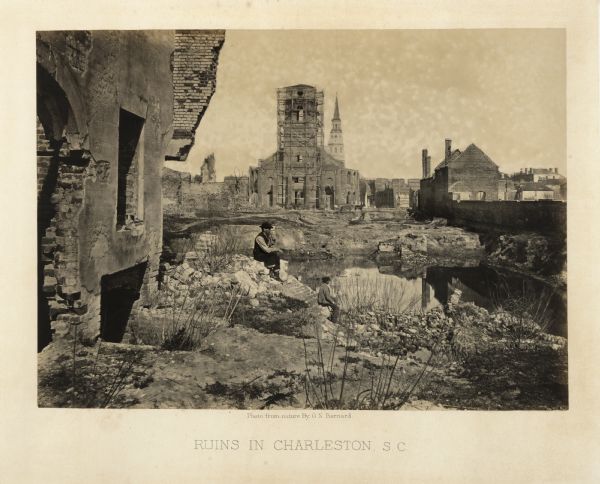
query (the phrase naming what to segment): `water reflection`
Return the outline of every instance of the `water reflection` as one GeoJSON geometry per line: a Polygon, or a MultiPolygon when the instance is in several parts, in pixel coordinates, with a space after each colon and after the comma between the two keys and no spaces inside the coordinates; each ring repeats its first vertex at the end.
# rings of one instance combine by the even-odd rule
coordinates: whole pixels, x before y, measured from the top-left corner
{"type": "Polygon", "coordinates": [[[344,260],[310,261],[290,261],[289,272],[299,277],[307,284],[316,290],[322,276],[329,275],[339,287],[349,287],[357,277],[367,281],[362,287],[381,287],[388,291],[392,288],[396,296],[395,306],[418,308],[425,311],[447,304],[450,297],[457,289],[461,291],[461,300],[492,310],[499,306],[507,307],[516,301],[526,306],[530,313],[537,314],[542,323],[547,323],[547,332],[567,337],[567,305],[564,291],[558,292],[542,281],[511,272],[494,269],[484,265],[473,267],[424,267],[420,277],[405,277],[397,266],[378,266],[373,260],[357,258],[349,258],[344,260]]]}

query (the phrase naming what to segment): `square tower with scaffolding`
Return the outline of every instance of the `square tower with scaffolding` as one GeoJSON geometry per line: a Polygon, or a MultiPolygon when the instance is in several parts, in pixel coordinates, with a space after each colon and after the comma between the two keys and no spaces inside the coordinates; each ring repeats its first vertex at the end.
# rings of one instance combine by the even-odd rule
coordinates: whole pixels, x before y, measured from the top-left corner
{"type": "Polygon", "coordinates": [[[259,160],[259,166],[250,168],[250,189],[256,205],[261,207],[272,206],[313,209],[332,208],[340,204],[354,204],[358,199],[358,170],[345,170],[344,162],[335,158],[324,149],[323,116],[324,92],[304,83],[277,89],[277,151],[268,158],[259,160]]]}

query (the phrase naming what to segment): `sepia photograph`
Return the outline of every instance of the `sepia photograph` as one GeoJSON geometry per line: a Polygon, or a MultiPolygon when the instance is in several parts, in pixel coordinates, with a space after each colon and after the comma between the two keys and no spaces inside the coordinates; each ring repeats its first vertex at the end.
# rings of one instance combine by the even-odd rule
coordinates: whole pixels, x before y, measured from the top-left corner
{"type": "Polygon", "coordinates": [[[35,34],[37,198],[37,406],[44,408],[286,410],[326,410],[332,418],[347,418],[347,411],[569,410],[567,290],[567,38],[565,28],[477,29],[305,30],[37,30],[35,34]]]}
{"type": "Polygon", "coordinates": [[[599,8],[598,0],[378,0],[368,3],[351,0],[237,0],[93,2],[23,0],[3,3],[2,137],[4,142],[1,274],[0,411],[0,481],[13,483],[309,483],[600,483],[598,348],[600,344],[598,281],[600,143],[599,8]]]}

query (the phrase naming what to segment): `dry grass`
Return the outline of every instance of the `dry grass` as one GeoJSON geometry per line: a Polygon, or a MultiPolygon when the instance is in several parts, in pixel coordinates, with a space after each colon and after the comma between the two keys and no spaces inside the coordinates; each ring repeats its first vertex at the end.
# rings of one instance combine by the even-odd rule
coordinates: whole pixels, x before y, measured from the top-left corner
{"type": "Polygon", "coordinates": [[[232,317],[242,296],[239,288],[228,289],[212,286],[202,290],[195,290],[186,285],[177,297],[165,290],[157,291],[153,298],[150,308],[140,316],[142,320],[135,325],[136,337],[145,343],[155,345],[167,350],[192,350],[200,348],[205,339],[219,328],[230,325],[232,317]]]}
{"type": "Polygon", "coordinates": [[[351,276],[336,279],[333,284],[333,288],[340,306],[345,311],[358,313],[371,311],[375,309],[387,311],[396,314],[410,312],[416,310],[420,301],[420,296],[411,295],[408,286],[409,282],[393,276],[374,275],[351,276]]]}
{"type": "MultiPolygon", "coordinates": [[[[243,253],[243,246],[239,237],[236,233],[234,229],[228,226],[220,226],[213,231],[214,237],[210,239],[207,243],[204,251],[198,251],[198,261],[209,269],[211,273],[217,272],[228,266],[232,261],[234,256],[243,253]]],[[[197,247],[197,234],[193,242],[195,247],[197,247]]]]}

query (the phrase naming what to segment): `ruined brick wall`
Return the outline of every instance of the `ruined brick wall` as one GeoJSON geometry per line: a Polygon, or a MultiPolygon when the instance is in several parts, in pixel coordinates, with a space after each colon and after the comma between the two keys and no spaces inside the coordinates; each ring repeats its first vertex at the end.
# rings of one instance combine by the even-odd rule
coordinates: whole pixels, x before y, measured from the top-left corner
{"type": "Polygon", "coordinates": [[[99,334],[101,317],[101,278],[145,262],[147,269],[144,278],[144,294],[148,294],[155,285],[162,238],[162,222],[160,173],[167,143],[170,138],[173,113],[170,62],[174,44],[174,32],[37,32],[38,115],[47,137],[62,148],[53,154],[56,165],[56,176],[54,182],[44,181],[47,199],[39,201],[38,213],[53,212],[52,218],[37,224],[43,232],[40,242],[40,262],[44,276],[39,299],[48,306],[47,316],[56,334],[69,332],[73,324],[78,323],[79,334],[92,339],[99,334]],[[135,178],[140,185],[135,201],[139,209],[140,221],[120,228],[117,223],[117,196],[120,128],[119,117],[122,109],[143,120],[143,128],[136,142],[135,178]]]}
{"type": "Polygon", "coordinates": [[[185,161],[190,150],[194,143],[195,132],[207,108],[216,88],[216,77],[219,54],[225,39],[225,30],[176,30],[175,35],[175,48],[172,60],[173,89],[174,97],[173,137],[165,157],[170,160],[185,161]]]}
{"type": "MultiPolygon", "coordinates": [[[[187,33],[170,31],[55,31],[37,33],[38,183],[38,302],[38,321],[45,320],[56,334],[72,332],[74,327],[86,340],[98,337],[104,312],[102,299],[105,286],[113,289],[121,283],[117,275],[133,271],[138,274],[141,285],[131,299],[133,306],[150,301],[157,284],[158,265],[162,247],[162,167],[173,132],[173,118],[187,106],[173,109],[173,63],[176,46],[184,43],[187,33]],[[119,222],[120,210],[125,214],[126,220],[119,222]],[[110,286],[102,283],[110,277],[110,286]]],[[[212,94],[218,50],[209,54],[197,49],[191,49],[186,56],[189,71],[183,84],[192,103],[195,89],[199,91],[199,101],[191,108],[196,119],[185,128],[191,137],[212,94]]],[[[218,38],[219,49],[223,38],[222,33],[211,36],[218,38]]],[[[190,33],[194,43],[199,41],[197,35],[190,33]]]]}
{"type": "Polygon", "coordinates": [[[444,217],[448,214],[447,204],[449,200],[448,193],[448,179],[447,168],[443,168],[435,171],[433,177],[420,180],[419,201],[419,210],[430,216],[444,217]]]}
{"type": "Polygon", "coordinates": [[[163,209],[163,213],[178,213],[181,209],[177,206],[182,204],[185,193],[189,193],[190,189],[189,186],[192,182],[191,173],[180,172],[164,167],[162,173],[162,187],[163,209]]]}
{"type": "Polygon", "coordinates": [[[449,221],[454,224],[477,229],[528,230],[549,233],[566,234],[566,219],[567,205],[564,201],[542,201],[470,201],[450,202],[450,214],[449,221]]]}
{"type": "Polygon", "coordinates": [[[163,177],[163,211],[166,216],[176,216],[193,217],[200,213],[220,213],[251,208],[249,193],[249,180],[247,176],[235,177],[225,177],[225,182],[217,182],[203,183],[193,181],[189,173],[179,173],[166,168],[163,177]]]}

